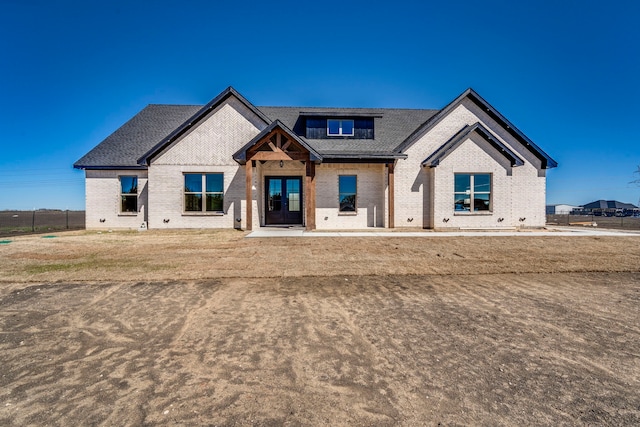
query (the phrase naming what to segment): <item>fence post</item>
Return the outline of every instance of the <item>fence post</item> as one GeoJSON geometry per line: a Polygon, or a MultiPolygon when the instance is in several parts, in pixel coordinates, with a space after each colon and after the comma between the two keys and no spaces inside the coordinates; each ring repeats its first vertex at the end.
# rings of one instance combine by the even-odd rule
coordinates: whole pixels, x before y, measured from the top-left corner
{"type": "Polygon", "coordinates": [[[36,212],[34,207],[32,214],[32,232],[35,232],[35,214],[36,212]]]}
{"type": "Polygon", "coordinates": [[[69,211],[67,208],[66,213],[66,228],[68,231],[69,227],[69,211]]]}

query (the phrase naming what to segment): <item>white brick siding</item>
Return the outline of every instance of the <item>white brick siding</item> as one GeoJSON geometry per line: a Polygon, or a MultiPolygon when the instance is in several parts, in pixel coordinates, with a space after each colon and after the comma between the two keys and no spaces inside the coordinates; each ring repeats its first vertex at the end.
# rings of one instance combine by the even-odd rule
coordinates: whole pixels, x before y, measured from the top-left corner
{"type": "Polygon", "coordinates": [[[474,104],[465,99],[458,107],[414,143],[406,152],[408,158],[397,162],[395,180],[395,227],[453,228],[466,227],[476,228],[517,227],[521,226],[542,227],[545,222],[545,171],[539,168],[542,162],[524,147],[474,104]],[[472,215],[454,214],[453,193],[453,173],[492,173],[492,213],[472,215]],[[431,169],[420,167],[423,161],[466,125],[471,125],[479,121],[494,133],[502,143],[510,148],[526,162],[523,166],[511,168],[507,161],[482,139],[472,135],[436,167],[431,169]]]}
{"type": "MultiPolygon", "coordinates": [[[[231,156],[260,132],[266,125],[251,111],[235,98],[231,97],[211,112],[199,126],[179,140],[153,161],[149,168],[149,228],[246,228],[245,207],[246,190],[244,166],[239,166],[231,156]],[[184,173],[224,173],[224,197],[223,214],[213,213],[196,213],[184,211],[184,173]]],[[[254,190],[253,225],[256,228],[259,224],[256,195],[254,190]]],[[[257,178],[254,174],[254,189],[257,184],[257,178]]]]}
{"type": "MultiPolygon", "coordinates": [[[[407,158],[396,162],[394,178],[395,227],[465,228],[543,227],[545,222],[545,170],[541,169],[541,161],[471,101],[466,99],[406,150],[407,158]],[[488,173],[492,176],[491,211],[478,213],[454,212],[454,177],[456,173],[488,173]],[[421,163],[466,125],[472,125],[479,121],[526,163],[522,166],[512,168],[508,161],[478,135],[472,134],[434,168],[423,168],[421,163]]],[[[148,171],[115,170],[109,171],[86,171],[86,225],[88,229],[124,228],[137,229],[146,220],[150,228],[246,228],[246,196],[245,167],[234,162],[232,155],[265,128],[266,124],[241,102],[232,96],[216,108],[197,126],[179,139],[152,161],[148,171]],[[184,173],[224,173],[224,197],[223,214],[184,212],[184,173]],[[120,185],[118,176],[138,175],[138,214],[120,213],[120,185]]],[[[316,165],[316,229],[363,229],[371,227],[388,227],[388,188],[387,169],[384,164],[325,163],[316,165]],[[338,181],[340,175],[357,175],[357,213],[339,213],[338,181]]],[[[257,228],[265,224],[264,197],[265,176],[300,176],[305,187],[305,164],[298,161],[286,161],[281,168],[279,161],[257,162],[252,174],[252,228],[257,228]]]]}
{"type": "Polygon", "coordinates": [[[235,98],[231,97],[215,109],[197,126],[189,133],[181,138],[152,162],[152,167],[156,165],[199,165],[206,166],[213,165],[238,166],[231,156],[267,126],[250,110],[235,98]]]}
{"type": "Polygon", "coordinates": [[[244,218],[244,212],[242,208],[242,202],[245,198],[245,173],[243,167],[237,166],[158,165],[153,165],[149,170],[149,228],[239,228],[245,224],[236,223],[236,218],[244,218]],[[224,173],[224,193],[223,214],[213,213],[185,212],[184,207],[184,173],[224,173]]]}
{"type": "Polygon", "coordinates": [[[386,208],[385,195],[386,169],[383,164],[321,164],[316,167],[316,229],[362,229],[370,227],[385,227],[386,208]],[[339,212],[338,175],[357,175],[357,210],[356,214],[339,212]]]}
{"type": "Polygon", "coordinates": [[[458,148],[441,162],[433,171],[435,191],[432,196],[433,210],[433,228],[479,228],[504,227],[508,225],[513,225],[511,194],[511,168],[508,161],[501,156],[503,161],[497,161],[492,155],[493,148],[479,137],[475,136],[462,143],[458,148]],[[454,173],[491,173],[491,211],[462,213],[454,211],[454,173]]]}
{"type": "Polygon", "coordinates": [[[117,170],[86,170],[86,229],[138,229],[147,218],[148,210],[148,198],[147,171],[117,170]],[[138,176],[138,214],[121,213],[120,176],[138,176]]]}

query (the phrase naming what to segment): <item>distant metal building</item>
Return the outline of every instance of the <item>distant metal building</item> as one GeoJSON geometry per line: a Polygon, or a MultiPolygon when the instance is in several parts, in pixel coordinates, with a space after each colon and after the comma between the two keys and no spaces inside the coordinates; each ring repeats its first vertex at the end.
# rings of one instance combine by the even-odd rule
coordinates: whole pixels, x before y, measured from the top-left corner
{"type": "Polygon", "coordinates": [[[570,213],[575,210],[582,210],[581,206],[570,205],[566,204],[554,204],[550,205],[546,205],[546,215],[566,215],[570,213]]]}
{"type": "Polygon", "coordinates": [[[638,207],[632,204],[619,202],[614,200],[599,200],[583,205],[583,213],[589,214],[607,216],[630,216],[640,211],[638,207]]]}

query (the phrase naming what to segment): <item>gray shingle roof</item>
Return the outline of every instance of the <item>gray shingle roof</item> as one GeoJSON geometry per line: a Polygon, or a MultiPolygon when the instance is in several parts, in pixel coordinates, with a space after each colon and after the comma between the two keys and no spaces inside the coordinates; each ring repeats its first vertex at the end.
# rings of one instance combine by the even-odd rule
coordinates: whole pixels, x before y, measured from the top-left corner
{"type": "Polygon", "coordinates": [[[200,123],[210,112],[227,99],[232,96],[236,98],[250,110],[262,121],[266,124],[271,123],[266,116],[232,87],[230,86],[212,100],[198,110],[195,114],[184,121],[169,134],[141,156],[137,161],[139,165],[148,165],[150,161],[153,157],[158,155],[176,143],[182,135],[190,129],[197,127],[200,123]]]}
{"type": "Polygon", "coordinates": [[[131,119],[104,140],[75,163],[73,167],[93,169],[126,168],[144,168],[137,163],[137,159],[143,155],[160,141],[181,125],[201,108],[201,106],[179,105],[148,105],[131,119]]]}
{"type": "Polygon", "coordinates": [[[373,161],[407,157],[402,153],[421,135],[443,118],[466,97],[481,106],[509,132],[542,160],[542,167],[554,167],[558,164],[545,153],[472,90],[467,90],[442,110],[427,109],[345,108],[303,107],[255,107],[234,89],[229,87],[205,106],[183,105],[149,105],[74,164],[75,168],[94,169],[145,169],[149,159],[176,142],[185,130],[197,125],[210,110],[229,96],[235,96],[268,124],[278,120],[312,148],[324,159],[370,159],[373,161]],[[305,128],[304,115],[335,117],[372,117],[374,121],[374,139],[333,138],[329,139],[305,139],[305,128]]]}
{"type": "Polygon", "coordinates": [[[585,209],[637,209],[636,205],[621,202],[613,200],[599,200],[586,204],[582,207],[585,209]]]}
{"type": "Polygon", "coordinates": [[[374,139],[306,139],[324,158],[370,156],[396,156],[400,153],[395,148],[410,135],[413,131],[439,111],[431,109],[396,109],[336,108],[307,107],[256,107],[273,120],[280,120],[300,137],[304,138],[305,125],[298,120],[302,112],[310,115],[323,114],[330,116],[357,117],[365,116],[374,117],[374,139]]]}

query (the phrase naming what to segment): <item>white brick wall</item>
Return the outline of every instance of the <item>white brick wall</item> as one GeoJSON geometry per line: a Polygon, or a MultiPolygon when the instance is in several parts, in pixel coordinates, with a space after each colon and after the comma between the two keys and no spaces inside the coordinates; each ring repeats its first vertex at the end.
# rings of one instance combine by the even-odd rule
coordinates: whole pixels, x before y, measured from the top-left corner
{"type": "MultiPolygon", "coordinates": [[[[149,228],[246,228],[245,208],[246,188],[244,166],[239,166],[231,156],[260,132],[266,125],[252,112],[233,96],[210,113],[202,123],[155,159],[149,168],[149,228]],[[184,212],[184,173],[224,173],[224,214],[184,212]]],[[[257,178],[254,173],[253,227],[257,227],[259,223],[257,200],[257,178]]]]}
{"type": "Polygon", "coordinates": [[[408,159],[398,161],[396,168],[395,193],[395,227],[454,228],[464,227],[481,228],[510,227],[528,226],[535,227],[545,226],[545,173],[540,168],[540,161],[527,149],[514,139],[474,104],[466,100],[407,150],[408,159]],[[455,215],[453,203],[453,173],[492,173],[492,215],[455,215]],[[507,161],[482,139],[473,135],[450,154],[435,168],[425,169],[420,166],[425,159],[466,125],[471,125],[479,121],[497,136],[502,143],[509,147],[525,161],[525,165],[511,169],[507,161]]]}
{"type": "MultiPolygon", "coordinates": [[[[545,226],[545,171],[540,169],[540,160],[515,140],[472,102],[466,100],[406,151],[408,158],[397,162],[395,170],[395,227],[456,228],[490,228],[494,227],[545,226]],[[453,181],[455,173],[492,173],[492,210],[490,214],[465,215],[454,212],[453,181]],[[423,168],[420,163],[465,126],[479,121],[526,162],[524,166],[512,168],[509,163],[481,138],[473,134],[435,168],[423,168]]],[[[246,228],[245,187],[245,168],[234,161],[231,156],[267,126],[237,99],[231,97],[210,113],[204,121],[154,160],[148,171],[86,171],[86,228],[137,228],[146,220],[150,228],[246,228]],[[224,214],[196,214],[184,212],[184,173],[224,173],[224,214]],[[136,174],[139,178],[139,214],[120,214],[120,190],[118,176],[136,174]]],[[[388,193],[387,168],[382,164],[327,164],[316,165],[316,229],[359,229],[388,226],[388,193]],[[338,198],[338,175],[357,175],[357,214],[339,213],[338,198]]],[[[279,167],[279,162],[258,162],[253,172],[253,229],[264,224],[264,176],[302,176],[304,186],[305,166],[302,162],[290,161],[279,167]]]]}
{"type": "Polygon", "coordinates": [[[448,156],[433,170],[435,191],[433,195],[433,228],[481,228],[513,226],[511,192],[511,167],[504,157],[499,161],[489,154],[493,149],[479,137],[475,136],[460,145],[453,153],[448,156]],[[466,213],[454,212],[454,198],[453,194],[455,173],[488,173],[492,174],[491,185],[491,212],[466,213]]]}
{"type": "Polygon", "coordinates": [[[147,171],[115,170],[86,170],[86,229],[138,229],[144,221],[147,221],[148,207],[148,196],[147,171]],[[138,214],[120,213],[120,183],[119,176],[138,176],[138,214]]]}
{"type": "Polygon", "coordinates": [[[252,112],[233,96],[215,109],[194,129],[176,142],[160,156],[152,161],[152,165],[183,165],[187,164],[204,166],[215,165],[238,166],[231,156],[267,126],[252,112]]]}
{"type": "Polygon", "coordinates": [[[386,167],[382,164],[321,164],[316,167],[316,229],[362,229],[370,227],[385,227],[386,208],[385,197],[385,183],[386,167]],[[339,213],[338,179],[339,175],[357,175],[357,214],[339,213]]]}
{"type": "Polygon", "coordinates": [[[245,225],[235,222],[236,218],[244,219],[245,213],[242,207],[245,196],[245,173],[243,167],[237,166],[160,165],[153,165],[149,170],[149,228],[238,228],[245,225]],[[224,199],[223,208],[224,214],[214,213],[197,213],[184,211],[184,173],[224,173],[224,199]]]}

